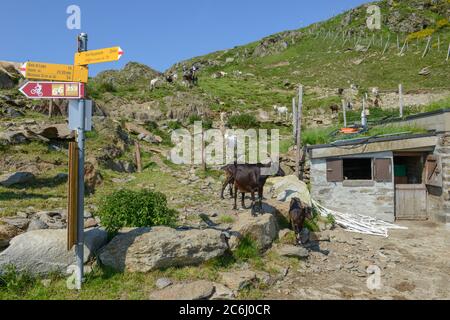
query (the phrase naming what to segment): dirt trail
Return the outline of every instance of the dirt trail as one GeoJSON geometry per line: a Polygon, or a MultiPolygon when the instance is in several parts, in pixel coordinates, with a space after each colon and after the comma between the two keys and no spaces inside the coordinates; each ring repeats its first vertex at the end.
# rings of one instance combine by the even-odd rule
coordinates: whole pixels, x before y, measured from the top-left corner
{"type": "Polygon", "coordinates": [[[330,231],[331,242],[320,242],[319,246],[313,247],[310,257],[298,270],[290,270],[288,276],[269,291],[265,298],[274,299],[450,299],[450,227],[429,222],[404,222],[400,224],[409,228],[408,230],[394,230],[390,232],[389,239],[346,232],[340,228],[330,231]],[[367,268],[372,265],[380,267],[380,289],[368,290],[367,281],[370,276],[367,272],[367,268]]]}
{"type": "MultiPolygon", "coordinates": [[[[388,238],[378,237],[348,232],[338,227],[326,232],[330,237],[330,241],[313,242],[308,245],[310,256],[308,260],[301,262],[299,268],[291,268],[286,277],[264,292],[264,298],[269,299],[450,299],[450,226],[421,221],[419,222],[401,222],[400,225],[408,227],[408,230],[390,230],[388,238]],[[368,266],[377,266],[380,272],[380,288],[372,290],[368,289],[367,282],[370,276],[367,272],[368,266]]],[[[209,200],[186,210],[196,214],[203,212],[210,216],[216,216],[213,220],[220,221],[220,216],[240,214],[245,211],[232,211],[232,201],[226,191],[226,200],[219,200],[220,183],[216,181],[202,190],[209,200]]],[[[272,203],[271,196],[267,187],[264,202],[272,203]]],[[[279,204],[278,208],[283,208],[286,204],[279,204]]],[[[246,204],[250,206],[250,201],[246,199],[246,204]]]]}

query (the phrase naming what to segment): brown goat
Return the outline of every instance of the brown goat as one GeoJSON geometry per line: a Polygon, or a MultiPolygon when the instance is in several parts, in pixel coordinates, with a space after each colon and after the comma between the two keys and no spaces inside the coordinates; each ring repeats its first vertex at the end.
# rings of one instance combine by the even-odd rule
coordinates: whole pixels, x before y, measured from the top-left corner
{"type": "Polygon", "coordinates": [[[289,220],[295,233],[296,237],[297,243],[301,243],[301,233],[306,219],[312,219],[312,208],[297,198],[292,198],[290,203],[289,216],[289,220]]]}

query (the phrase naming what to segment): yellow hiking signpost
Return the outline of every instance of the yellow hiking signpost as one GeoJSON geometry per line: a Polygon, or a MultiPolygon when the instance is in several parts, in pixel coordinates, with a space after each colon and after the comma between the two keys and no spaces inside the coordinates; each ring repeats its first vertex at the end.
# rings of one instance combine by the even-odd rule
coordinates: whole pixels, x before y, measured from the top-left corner
{"type": "Polygon", "coordinates": [[[87,83],[88,77],[88,68],[84,66],[78,66],[59,64],[55,64],[29,61],[22,64],[20,71],[25,78],[35,80],[58,81],[74,82],[78,82],[87,83]]]}
{"type": "Polygon", "coordinates": [[[86,92],[84,83],[88,82],[88,64],[116,61],[120,59],[123,54],[122,48],[118,47],[87,51],[88,35],[82,32],[77,38],[79,51],[75,54],[74,65],[55,64],[29,61],[22,64],[20,71],[26,79],[33,80],[21,87],[21,93],[30,98],[50,98],[59,97],[64,93],[66,98],[74,98],[69,105],[69,130],[76,130],[76,141],[69,143],[69,171],[67,248],[70,252],[74,245],[76,250],[75,288],[80,290],[82,285],[84,273],[84,172],[85,146],[85,131],[90,130],[92,114],[92,101],[85,100],[86,92]],[[77,97],[73,92],[73,88],[79,89],[77,97]],[[68,87],[72,93],[68,94],[68,87]]]}
{"type": "Polygon", "coordinates": [[[74,62],[75,66],[84,66],[84,65],[100,63],[116,61],[120,59],[124,52],[120,47],[113,47],[107,48],[102,49],[79,52],[75,54],[74,62]]]}

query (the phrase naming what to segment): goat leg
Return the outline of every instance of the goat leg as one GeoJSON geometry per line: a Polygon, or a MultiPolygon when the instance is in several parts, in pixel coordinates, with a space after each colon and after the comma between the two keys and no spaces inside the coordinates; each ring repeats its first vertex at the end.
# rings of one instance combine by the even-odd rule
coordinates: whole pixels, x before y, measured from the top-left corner
{"type": "Polygon", "coordinates": [[[237,199],[238,189],[236,185],[234,187],[234,203],[233,210],[237,210],[237,199]]]}

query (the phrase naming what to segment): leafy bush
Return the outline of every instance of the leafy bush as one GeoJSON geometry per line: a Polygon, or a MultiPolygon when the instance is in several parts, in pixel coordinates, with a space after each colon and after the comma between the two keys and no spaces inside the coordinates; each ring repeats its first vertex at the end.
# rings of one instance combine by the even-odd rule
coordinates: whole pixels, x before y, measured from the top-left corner
{"type": "Polygon", "coordinates": [[[108,232],[112,233],[116,232],[123,227],[143,227],[159,225],[165,225],[172,226],[175,224],[177,215],[176,211],[168,208],[166,196],[162,193],[143,190],[141,191],[119,190],[104,198],[101,204],[99,212],[102,222],[108,232]]]}
{"type": "Polygon", "coordinates": [[[167,124],[168,128],[172,130],[176,130],[181,128],[181,124],[177,121],[169,121],[167,124]]]}
{"type": "Polygon", "coordinates": [[[251,238],[247,236],[242,239],[241,239],[239,244],[237,248],[233,253],[234,258],[239,261],[247,261],[252,259],[256,259],[260,258],[260,252],[257,243],[251,238]]]}
{"type": "Polygon", "coordinates": [[[195,115],[191,115],[188,119],[188,123],[191,125],[192,125],[196,122],[201,121],[202,123],[203,129],[205,129],[207,130],[212,128],[213,122],[211,119],[204,119],[198,115],[194,114],[195,115]]]}
{"type": "Polygon", "coordinates": [[[35,285],[36,279],[28,273],[17,273],[15,266],[11,265],[6,265],[4,272],[0,276],[0,291],[4,291],[19,295],[25,292],[30,288],[35,285]]]}
{"type": "Polygon", "coordinates": [[[228,122],[228,126],[235,128],[246,129],[255,128],[259,127],[259,123],[257,119],[253,115],[249,114],[242,114],[240,115],[234,115],[229,118],[228,122]]]}
{"type": "Polygon", "coordinates": [[[199,115],[195,114],[191,114],[193,115],[190,115],[188,119],[188,123],[191,125],[198,121],[202,121],[202,119],[199,115]]]}

